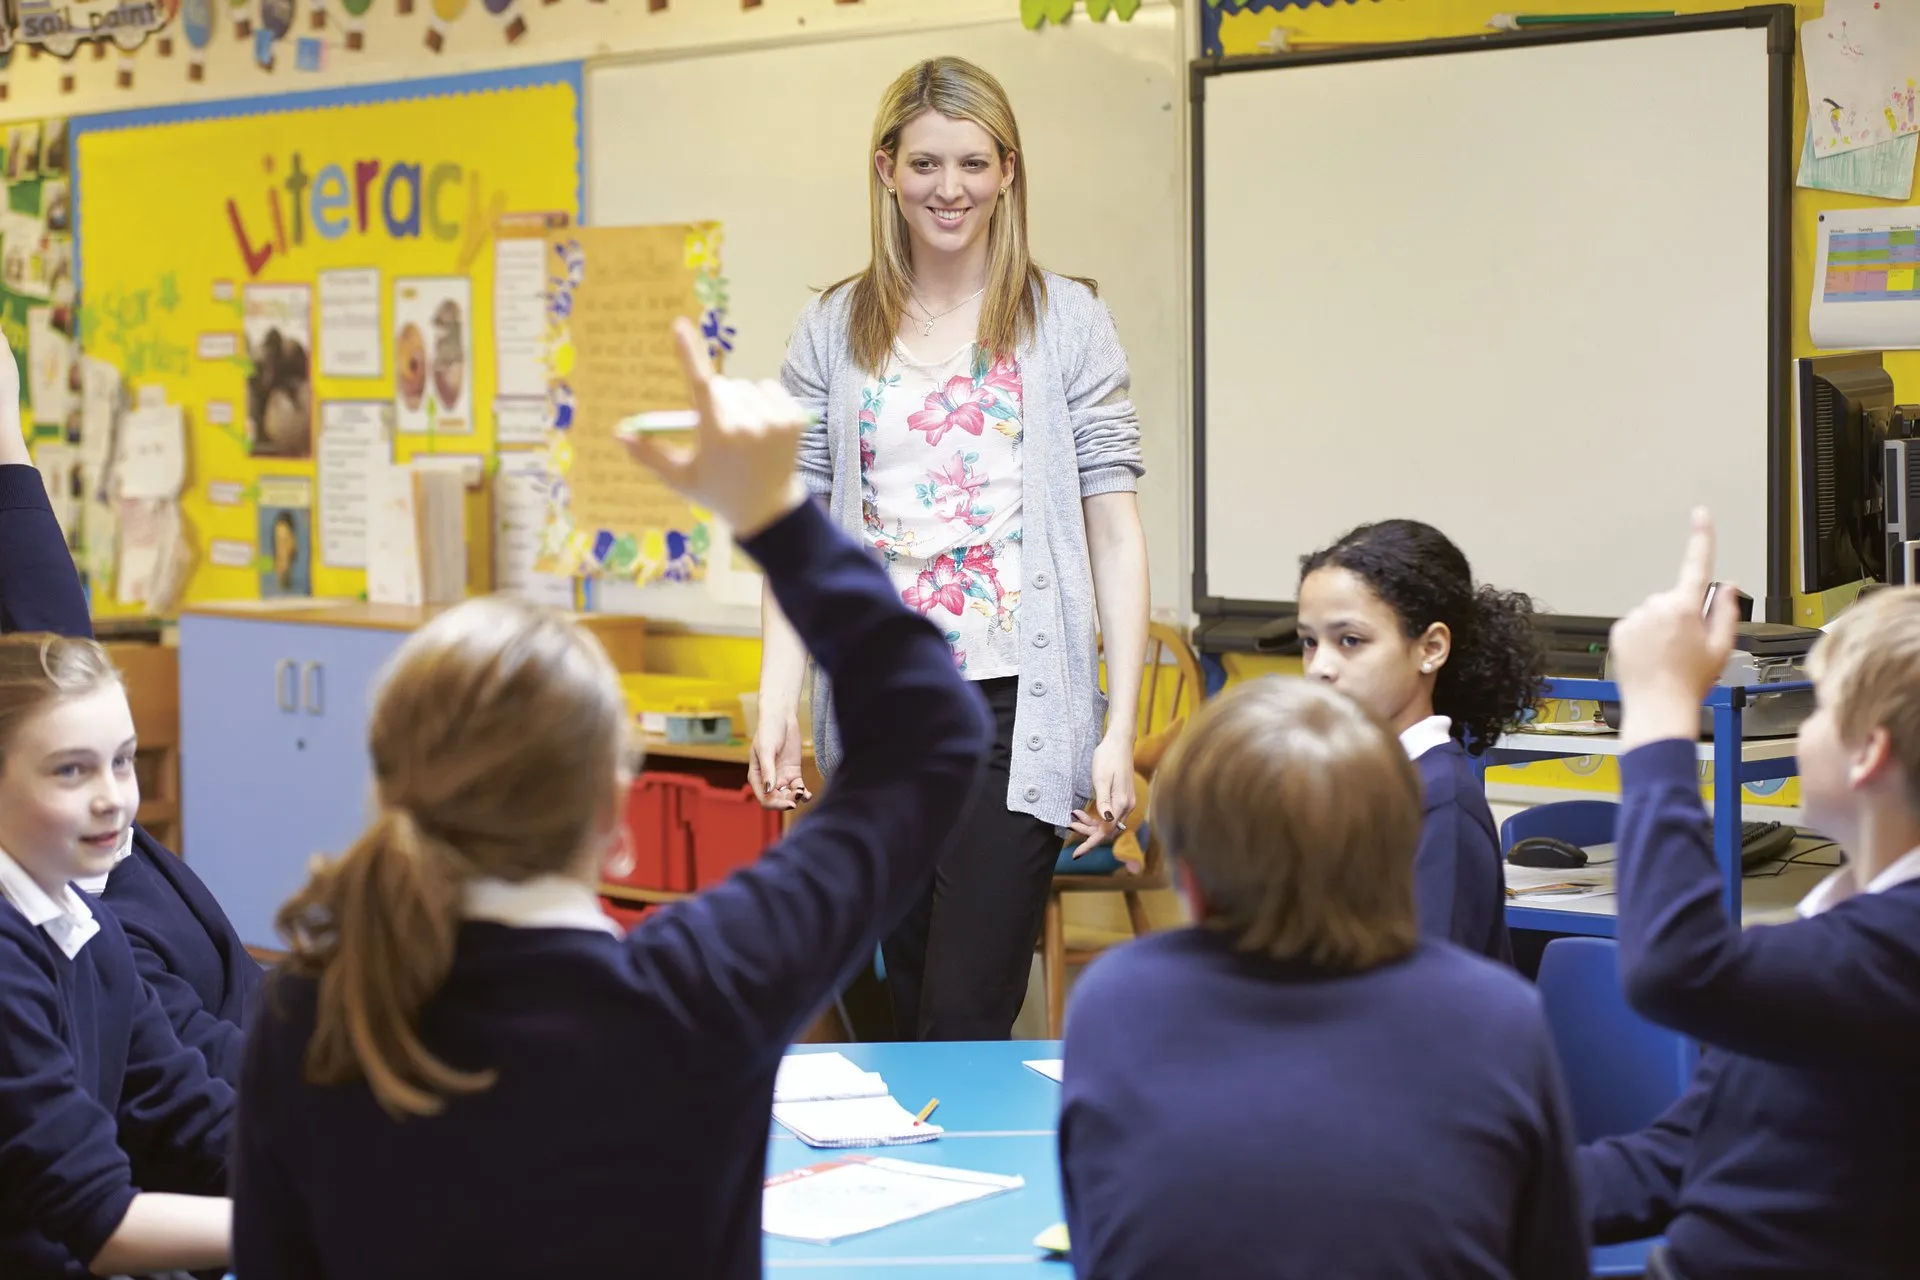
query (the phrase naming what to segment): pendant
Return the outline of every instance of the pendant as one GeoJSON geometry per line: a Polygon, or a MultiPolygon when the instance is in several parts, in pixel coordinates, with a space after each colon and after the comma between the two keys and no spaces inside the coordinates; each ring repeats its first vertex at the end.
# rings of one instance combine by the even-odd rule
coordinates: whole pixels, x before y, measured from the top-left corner
{"type": "Polygon", "coordinates": [[[927,320],[922,327],[923,336],[930,336],[934,325],[933,320],[927,320]]]}

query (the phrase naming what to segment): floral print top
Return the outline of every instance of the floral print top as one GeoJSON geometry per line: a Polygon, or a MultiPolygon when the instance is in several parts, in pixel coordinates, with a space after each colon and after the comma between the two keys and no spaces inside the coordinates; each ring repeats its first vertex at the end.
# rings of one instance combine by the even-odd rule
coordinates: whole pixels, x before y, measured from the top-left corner
{"type": "Polygon", "coordinates": [[[937,364],[917,362],[898,341],[888,368],[864,387],[859,423],[862,503],[867,540],[886,563],[903,600],[943,629],[960,670],[972,680],[1019,674],[1014,621],[1020,595],[1021,479],[1021,380],[1016,362],[969,344],[937,364]]]}

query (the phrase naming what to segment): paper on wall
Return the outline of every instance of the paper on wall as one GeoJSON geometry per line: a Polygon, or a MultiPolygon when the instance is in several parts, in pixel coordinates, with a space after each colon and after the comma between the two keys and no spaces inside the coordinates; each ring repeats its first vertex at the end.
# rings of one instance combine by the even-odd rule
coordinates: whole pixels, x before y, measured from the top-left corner
{"type": "Polygon", "coordinates": [[[422,605],[424,588],[421,571],[419,516],[415,486],[416,475],[412,468],[391,464],[373,469],[368,490],[367,517],[367,599],[374,604],[422,605]]]}
{"type": "Polygon", "coordinates": [[[544,235],[527,237],[501,235],[495,241],[494,310],[497,394],[506,398],[546,397],[548,374],[546,358],[545,267],[546,240],[544,235]]]}
{"type": "Polygon", "coordinates": [[[1809,325],[1814,346],[1824,349],[1891,349],[1920,347],[1920,208],[1906,206],[1892,209],[1836,210],[1819,214],[1809,325]]]}
{"type": "Polygon", "coordinates": [[[69,384],[73,355],[73,341],[52,324],[53,310],[49,307],[34,307],[27,311],[27,356],[28,390],[34,422],[64,426],[73,406],[69,384]]]}
{"type": "Polygon", "coordinates": [[[397,426],[401,434],[466,433],[474,430],[472,403],[473,317],[470,281],[464,277],[395,279],[393,325],[394,329],[397,426]]]}
{"type": "Polygon", "coordinates": [[[574,608],[574,582],[568,577],[538,572],[535,567],[555,481],[544,452],[502,453],[494,480],[494,589],[564,610],[574,608]]]}
{"type": "Polygon", "coordinates": [[[319,347],[320,370],[323,376],[376,379],[382,375],[381,274],[377,267],[319,271],[318,275],[319,347]]]}
{"type": "Polygon", "coordinates": [[[118,455],[113,464],[123,499],[172,499],[178,497],[185,475],[185,444],[182,411],[178,405],[160,405],[139,408],[122,416],[118,455]]]}
{"type": "Polygon", "coordinates": [[[1920,149],[1920,135],[1907,135],[1867,147],[1826,157],[1815,156],[1812,129],[1810,125],[1804,137],[1796,184],[1802,188],[1855,194],[1882,199],[1905,201],[1911,198],[1917,153],[1920,149]]]}
{"type": "Polygon", "coordinates": [[[367,562],[368,501],[374,472],[391,464],[389,425],[393,406],[386,402],[352,401],[325,401],[321,407],[321,431],[318,450],[320,557],[325,564],[336,567],[366,568],[367,562]]]}
{"type": "Polygon", "coordinates": [[[1801,45],[1815,152],[1820,156],[1847,152],[1920,131],[1920,6],[1912,3],[1880,3],[1875,0],[1828,0],[1822,17],[1801,25],[1801,45]]]}

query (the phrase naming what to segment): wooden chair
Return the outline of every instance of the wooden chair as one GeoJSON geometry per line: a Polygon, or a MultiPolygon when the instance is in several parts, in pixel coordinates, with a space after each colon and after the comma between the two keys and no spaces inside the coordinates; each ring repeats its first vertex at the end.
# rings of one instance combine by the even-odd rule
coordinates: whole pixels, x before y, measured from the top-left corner
{"type": "MultiPolygon", "coordinates": [[[[1127,832],[1116,843],[1117,856],[1106,850],[1096,850],[1077,863],[1070,858],[1070,848],[1062,850],[1045,908],[1041,950],[1049,1038],[1059,1039],[1063,1030],[1068,966],[1087,963],[1101,948],[1067,946],[1063,903],[1066,894],[1122,894],[1133,936],[1140,937],[1151,930],[1141,894],[1172,887],[1161,847],[1151,839],[1143,849],[1138,839],[1147,808],[1148,780],[1136,774],[1136,807],[1127,832]],[[1126,861],[1140,866],[1138,873],[1127,868],[1126,861]]],[[[1178,629],[1157,623],[1150,626],[1136,725],[1136,739],[1146,738],[1191,715],[1204,696],[1205,686],[1198,659],[1178,629]]]]}
{"type": "Polygon", "coordinates": [[[158,841],[177,854],[181,852],[179,686],[177,650],[157,644],[113,640],[104,646],[123,674],[129,705],[140,742],[134,766],[142,790],[137,819],[158,841]]]}

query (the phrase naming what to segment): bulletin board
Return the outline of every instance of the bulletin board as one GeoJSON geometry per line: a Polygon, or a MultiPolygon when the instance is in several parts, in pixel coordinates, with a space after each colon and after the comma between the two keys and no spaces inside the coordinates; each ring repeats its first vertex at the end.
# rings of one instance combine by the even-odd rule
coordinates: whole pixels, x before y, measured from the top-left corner
{"type": "Polygon", "coordinates": [[[185,413],[188,467],[180,504],[196,559],[183,598],[189,602],[279,595],[358,596],[365,587],[364,467],[369,454],[389,449],[395,462],[430,454],[473,460],[482,471],[500,444],[542,445],[541,280],[496,278],[497,230],[526,215],[580,216],[581,67],[568,64],[262,99],[140,111],[75,120],[73,189],[84,352],[121,368],[133,396],[163,397],[185,413]]]}

